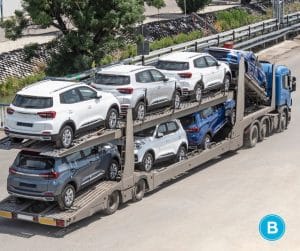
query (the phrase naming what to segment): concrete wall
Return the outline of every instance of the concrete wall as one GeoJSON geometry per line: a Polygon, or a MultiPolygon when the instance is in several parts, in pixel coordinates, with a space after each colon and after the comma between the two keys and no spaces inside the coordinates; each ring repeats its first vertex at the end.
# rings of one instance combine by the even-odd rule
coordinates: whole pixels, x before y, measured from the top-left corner
{"type": "Polygon", "coordinates": [[[18,9],[22,9],[21,4],[21,0],[2,0],[3,4],[3,13],[4,17],[8,17],[13,15],[15,10],[18,9]]]}

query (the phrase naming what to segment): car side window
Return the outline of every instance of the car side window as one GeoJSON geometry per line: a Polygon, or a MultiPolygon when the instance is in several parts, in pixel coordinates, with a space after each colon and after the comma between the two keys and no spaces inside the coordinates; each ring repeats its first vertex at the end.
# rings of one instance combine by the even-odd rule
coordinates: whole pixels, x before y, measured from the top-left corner
{"type": "Polygon", "coordinates": [[[162,133],[164,135],[167,133],[167,129],[166,124],[162,124],[160,125],[159,126],[157,132],[160,133],[162,133]]]}
{"type": "Polygon", "coordinates": [[[174,122],[168,122],[167,125],[168,133],[173,133],[177,131],[178,129],[178,127],[176,123],[174,122]]]}
{"type": "Polygon", "coordinates": [[[94,99],[98,96],[97,95],[96,91],[92,90],[91,88],[85,87],[79,87],[78,90],[81,96],[83,101],[94,99]]]}
{"type": "Polygon", "coordinates": [[[213,58],[209,56],[207,56],[205,57],[208,67],[217,66],[217,61],[213,58]]]}
{"type": "Polygon", "coordinates": [[[153,81],[152,76],[150,73],[150,71],[146,70],[148,71],[143,71],[136,74],[136,81],[140,83],[149,83],[153,81]]]}
{"type": "Polygon", "coordinates": [[[78,161],[81,161],[79,160],[83,157],[82,156],[81,152],[76,152],[72,154],[65,157],[65,161],[69,164],[71,168],[75,168],[78,167],[78,161]]]}
{"type": "Polygon", "coordinates": [[[80,96],[76,89],[72,89],[70,90],[69,90],[61,94],[60,95],[60,103],[65,104],[71,104],[76,103],[81,101],[80,96]]]}
{"type": "Polygon", "coordinates": [[[194,60],[194,67],[199,68],[204,68],[208,66],[204,57],[201,57],[194,60]]]}
{"type": "Polygon", "coordinates": [[[157,82],[163,81],[165,78],[165,76],[160,72],[156,70],[151,70],[151,73],[154,81],[157,82]]]}

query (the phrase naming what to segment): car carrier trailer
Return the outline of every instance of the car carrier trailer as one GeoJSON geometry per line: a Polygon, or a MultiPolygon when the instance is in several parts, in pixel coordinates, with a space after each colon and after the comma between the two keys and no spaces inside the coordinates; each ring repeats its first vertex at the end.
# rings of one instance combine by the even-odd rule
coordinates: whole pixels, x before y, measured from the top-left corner
{"type": "Polygon", "coordinates": [[[38,143],[30,140],[21,144],[14,144],[5,137],[0,143],[0,149],[28,149],[38,151],[45,155],[58,156],[64,156],[83,149],[87,147],[122,138],[125,140],[125,156],[119,181],[101,181],[78,193],[72,208],[62,212],[55,203],[42,204],[38,201],[27,200],[19,203],[12,195],[0,202],[0,216],[9,219],[17,219],[34,222],[41,224],[62,227],[66,227],[90,216],[99,211],[103,210],[105,214],[112,214],[117,210],[120,204],[131,200],[136,201],[142,200],[144,194],[157,188],[163,183],[175,178],[196,167],[227,152],[237,150],[245,144],[251,147],[255,146],[256,142],[262,139],[273,131],[281,131],[285,125],[281,122],[284,117],[283,112],[290,112],[283,109],[277,109],[275,103],[276,94],[275,89],[275,78],[273,70],[272,96],[268,102],[262,89],[252,80],[244,74],[244,63],[242,59],[239,66],[239,72],[235,90],[215,95],[202,100],[200,104],[196,102],[184,104],[180,110],[166,110],[160,113],[151,115],[141,122],[132,122],[132,111],[128,110],[126,126],[116,130],[104,130],[78,139],[72,148],[57,150],[44,142],[38,143]],[[224,139],[211,145],[207,150],[190,152],[185,160],[148,172],[137,171],[134,167],[134,133],[172,119],[182,117],[215,105],[224,103],[229,98],[234,98],[236,102],[236,117],[235,122],[230,131],[224,139]],[[245,108],[245,98],[248,90],[259,92],[257,96],[261,98],[261,103],[245,108]]]}

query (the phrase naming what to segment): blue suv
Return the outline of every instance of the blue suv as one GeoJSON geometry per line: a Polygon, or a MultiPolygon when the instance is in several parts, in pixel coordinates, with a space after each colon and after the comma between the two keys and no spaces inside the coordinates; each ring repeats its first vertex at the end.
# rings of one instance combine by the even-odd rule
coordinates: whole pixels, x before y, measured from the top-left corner
{"type": "Polygon", "coordinates": [[[199,147],[205,149],[207,149],[213,138],[225,125],[229,125],[233,126],[235,122],[235,100],[229,100],[224,103],[216,106],[207,108],[199,112],[194,113],[191,115],[181,118],[180,120],[187,134],[189,146],[190,148],[194,148],[199,147]]]}
{"type": "Polygon", "coordinates": [[[35,152],[23,150],[18,154],[13,164],[9,170],[9,175],[7,181],[7,187],[8,193],[18,198],[24,198],[43,201],[57,201],[61,211],[71,207],[75,199],[75,193],[98,180],[105,178],[112,180],[116,180],[119,174],[121,161],[117,147],[111,144],[102,144],[100,145],[91,147],[74,153],[64,157],[54,157],[41,155],[39,152],[35,152]]]}

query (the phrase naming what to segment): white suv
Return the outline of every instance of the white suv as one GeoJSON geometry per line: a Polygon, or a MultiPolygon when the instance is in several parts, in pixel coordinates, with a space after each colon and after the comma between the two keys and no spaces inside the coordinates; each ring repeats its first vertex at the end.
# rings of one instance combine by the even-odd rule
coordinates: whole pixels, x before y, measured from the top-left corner
{"type": "Polygon", "coordinates": [[[121,105],[121,114],[125,116],[128,108],[133,108],[133,119],[143,120],[145,116],[146,112],[165,106],[174,106],[174,108],[180,108],[181,91],[175,79],[169,79],[154,67],[150,66],[124,65],[115,65],[104,68],[96,74],[95,81],[91,85],[97,89],[112,93],[119,101],[121,105]]]}
{"type": "Polygon", "coordinates": [[[187,151],[188,147],[188,142],[186,134],[179,120],[173,120],[168,122],[157,125],[157,126],[146,129],[135,134],[135,148],[134,153],[135,163],[141,170],[149,172],[152,168],[154,163],[158,163],[158,162],[172,159],[176,161],[180,161],[186,158],[187,151]]]}
{"type": "Polygon", "coordinates": [[[172,77],[176,78],[179,82],[182,92],[183,96],[189,96],[194,98],[198,101],[201,101],[203,91],[206,91],[214,89],[223,89],[228,92],[231,80],[231,72],[229,67],[226,63],[219,62],[212,56],[208,54],[204,53],[190,52],[175,52],[170,54],[160,57],[155,67],[159,69],[168,77],[172,77]]]}
{"type": "Polygon", "coordinates": [[[45,141],[52,141],[56,142],[57,146],[66,148],[70,146],[75,135],[92,127],[97,127],[104,123],[107,128],[113,129],[116,128],[119,115],[119,101],[111,94],[98,91],[85,84],[66,81],[57,81],[46,80],[36,83],[23,89],[17,93],[12,103],[7,109],[7,114],[5,124],[5,133],[15,141],[20,141],[23,139],[33,139],[45,141]]]}

